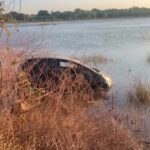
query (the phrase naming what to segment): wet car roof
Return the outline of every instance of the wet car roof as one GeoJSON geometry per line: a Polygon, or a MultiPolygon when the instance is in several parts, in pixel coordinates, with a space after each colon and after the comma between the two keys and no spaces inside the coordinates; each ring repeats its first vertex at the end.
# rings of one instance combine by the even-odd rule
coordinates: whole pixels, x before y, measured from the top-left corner
{"type": "Polygon", "coordinates": [[[99,73],[100,73],[100,69],[99,72],[97,71],[99,70],[96,70],[91,67],[90,67],[87,65],[77,60],[73,59],[66,58],[52,57],[32,57],[34,58],[30,58],[26,60],[25,61],[25,62],[29,60],[45,60],[43,59],[51,60],[49,59],[57,60],[65,62],[69,62],[83,66],[92,71],[96,73],[99,73]]]}

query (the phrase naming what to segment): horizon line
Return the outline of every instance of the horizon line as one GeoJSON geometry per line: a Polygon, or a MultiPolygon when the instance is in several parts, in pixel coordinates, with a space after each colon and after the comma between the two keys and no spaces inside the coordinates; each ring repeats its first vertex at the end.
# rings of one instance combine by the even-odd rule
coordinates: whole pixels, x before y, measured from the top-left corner
{"type": "Polygon", "coordinates": [[[80,9],[84,11],[90,11],[94,9],[103,10],[101,11],[106,10],[111,10],[112,9],[121,10],[134,8],[138,8],[143,9],[141,8],[150,9],[150,7],[140,6],[142,7],[136,6],[131,6],[133,7],[119,8],[114,7],[110,8],[103,8],[105,9],[99,8],[95,8],[97,7],[90,9],[86,9],[78,8],[67,10],[56,10],[52,9],[54,10],[42,9],[42,8],[38,10],[37,11],[37,12],[31,13],[29,13],[25,11],[23,11],[19,10],[21,11],[13,10],[8,12],[13,12],[14,11],[19,13],[30,14],[30,15],[33,14],[39,13],[38,12],[38,11],[43,10],[47,10],[45,11],[52,12],[52,11],[57,12],[55,11],[64,12],[71,11],[72,12],[76,10],[76,9],[80,9]]]}

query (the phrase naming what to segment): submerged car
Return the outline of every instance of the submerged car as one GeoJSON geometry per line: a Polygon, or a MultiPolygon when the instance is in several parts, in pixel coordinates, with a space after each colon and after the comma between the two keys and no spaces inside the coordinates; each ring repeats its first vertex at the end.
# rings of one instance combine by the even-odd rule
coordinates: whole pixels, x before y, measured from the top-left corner
{"type": "Polygon", "coordinates": [[[76,79],[79,76],[77,75],[82,75],[83,77],[91,87],[93,89],[99,89],[108,90],[110,89],[112,85],[112,81],[110,77],[97,69],[93,68],[91,68],[75,60],[70,59],[54,58],[29,58],[31,59],[27,59],[24,63],[21,64],[21,70],[22,70],[27,73],[32,81],[31,82],[39,87],[50,83],[54,83],[50,86],[54,86],[55,84],[59,85],[60,83],[60,79],[61,81],[66,74],[69,81],[70,78],[72,81],[76,79]]]}

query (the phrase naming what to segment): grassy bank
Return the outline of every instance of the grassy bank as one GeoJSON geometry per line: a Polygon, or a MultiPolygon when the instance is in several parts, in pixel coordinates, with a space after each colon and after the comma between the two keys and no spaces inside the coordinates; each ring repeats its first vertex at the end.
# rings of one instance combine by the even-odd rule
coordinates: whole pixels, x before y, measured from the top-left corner
{"type": "Polygon", "coordinates": [[[150,103],[150,88],[148,84],[143,82],[139,80],[136,80],[134,84],[134,86],[133,90],[130,90],[128,94],[129,101],[132,103],[139,105],[143,104],[144,105],[149,105],[150,103]]]}
{"type": "Polygon", "coordinates": [[[0,121],[1,125],[0,130],[0,149],[7,150],[23,150],[21,149],[27,150],[31,149],[40,150],[58,149],[67,150],[88,150],[98,149],[105,150],[137,150],[143,149],[143,145],[133,132],[125,127],[118,119],[114,117],[114,110],[109,109],[103,104],[103,100],[95,101],[92,90],[91,90],[86,81],[79,77],[73,82],[67,77],[64,79],[56,92],[57,87],[53,87],[53,91],[48,91],[41,88],[33,88],[26,74],[16,69],[19,64],[21,63],[25,56],[21,53],[13,53],[1,51],[2,68],[1,69],[2,73],[0,79],[2,83],[0,92],[1,106],[1,110],[0,121]],[[63,95],[67,85],[69,93],[67,95],[63,95]],[[99,112],[95,111],[95,107],[98,107],[99,112]]]}

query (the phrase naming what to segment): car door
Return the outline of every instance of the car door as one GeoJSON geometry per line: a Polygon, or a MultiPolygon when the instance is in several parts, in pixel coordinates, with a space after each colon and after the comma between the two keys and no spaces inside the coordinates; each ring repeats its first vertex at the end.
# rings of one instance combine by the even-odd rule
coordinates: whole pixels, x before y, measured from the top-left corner
{"type": "Polygon", "coordinates": [[[85,79],[86,80],[87,80],[91,87],[96,88],[94,87],[98,86],[99,82],[99,78],[97,74],[95,72],[84,66],[80,66],[80,73],[83,74],[83,75],[85,79]]]}

